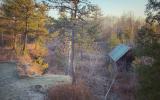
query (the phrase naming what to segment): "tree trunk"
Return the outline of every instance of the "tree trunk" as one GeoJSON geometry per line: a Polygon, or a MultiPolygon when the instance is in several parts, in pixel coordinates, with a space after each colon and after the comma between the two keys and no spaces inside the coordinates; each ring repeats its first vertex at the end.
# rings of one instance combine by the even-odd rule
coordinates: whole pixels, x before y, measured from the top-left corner
{"type": "Polygon", "coordinates": [[[13,50],[16,50],[16,35],[17,34],[13,33],[13,50]]]}
{"type": "Polygon", "coordinates": [[[27,39],[27,33],[25,33],[24,35],[23,46],[23,50],[22,48],[23,53],[24,53],[26,49],[27,39]]]}
{"type": "Polygon", "coordinates": [[[16,40],[17,42],[16,36],[15,34],[14,39],[14,48],[16,51],[16,45],[17,47],[16,40]]]}
{"type": "Polygon", "coordinates": [[[71,47],[72,45],[71,50],[71,59],[70,57],[71,61],[71,66],[70,64],[71,68],[71,72],[72,80],[72,84],[76,84],[76,76],[75,72],[74,59],[74,40],[75,28],[74,30],[75,26],[75,23],[77,11],[78,5],[77,7],[78,1],[79,0],[76,0],[71,3],[75,4],[73,6],[74,11],[73,9],[71,16],[72,22],[73,27],[72,25],[72,33],[71,40],[72,38],[71,43],[71,47]]]}
{"type": "Polygon", "coordinates": [[[28,28],[28,17],[26,15],[25,21],[25,25],[26,23],[25,28],[24,38],[23,42],[24,40],[23,45],[23,50],[22,48],[23,53],[23,55],[26,49],[27,40],[28,28]]]}
{"type": "Polygon", "coordinates": [[[17,20],[14,20],[14,26],[13,39],[13,50],[17,51],[16,50],[16,33],[17,35],[16,30],[16,24],[17,20]]]}
{"type": "Polygon", "coordinates": [[[75,70],[74,61],[74,36],[75,32],[74,34],[74,29],[72,29],[72,34],[71,47],[71,70],[72,80],[72,84],[75,84],[76,82],[75,70]]]}
{"type": "Polygon", "coordinates": [[[70,39],[68,46],[69,46],[68,59],[68,69],[66,74],[70,74],[71,76],[71,69],[70,71],[71,67],[71,61],[72,49],[71,50],[72,46],[72,41],[70,39]]]}
{"type": "Polygon", "coordinates": [[[3,48],[4,44],[3,32],[1,34],[1,43],[2,43],[1,45],[3,48]]]}

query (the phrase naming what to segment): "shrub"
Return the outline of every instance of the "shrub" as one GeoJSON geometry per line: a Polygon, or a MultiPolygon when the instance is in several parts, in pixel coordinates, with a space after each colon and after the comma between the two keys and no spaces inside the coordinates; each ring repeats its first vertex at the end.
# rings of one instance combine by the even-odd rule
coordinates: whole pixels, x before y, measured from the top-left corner
{"type": "Polygon", "coordinates": [[[46,63],[42,57],[39,57],[33,61],[30,67],[30,71],[29,69],[31,75],[32,74],[34,73],[40,75],[44,74],[46,69],[48,68],[48,64],[46,63]]]}
{"type": "Polygon", "coordinates": [[[49,100],[94,100],[92,97],[92,96],[88,88],[83,84],[77,84],[75,85],[62,85],[55,87],[50,88],[49,93],[49,100]]]}

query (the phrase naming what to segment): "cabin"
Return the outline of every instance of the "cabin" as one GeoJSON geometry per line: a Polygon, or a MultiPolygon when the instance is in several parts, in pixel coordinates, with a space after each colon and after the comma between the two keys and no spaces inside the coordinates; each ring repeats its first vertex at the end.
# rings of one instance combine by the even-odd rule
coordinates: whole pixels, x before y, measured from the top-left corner
{"type": "Polygon", "coordinates": [[[134,56],[133,53],[132,48],[124,44],[120,44],[117,46],[109,53],[109,57],[112,59],[113,63],[115,63],[117,67],[118,72],[129,71],[129,70],[131,67],[132,61],[134,60],[134,56]]]}

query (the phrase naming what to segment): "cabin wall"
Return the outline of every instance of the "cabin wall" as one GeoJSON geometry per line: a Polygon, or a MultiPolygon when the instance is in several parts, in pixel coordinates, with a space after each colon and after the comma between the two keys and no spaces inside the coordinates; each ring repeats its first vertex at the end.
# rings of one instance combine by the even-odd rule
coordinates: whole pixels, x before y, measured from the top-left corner
{"type": "Polygon", "coordinates": [[[129,51],[116,62],[117,68],[119,72],[128,71],[130,70],[131,66],[132,63],[134,59],[134,55],[131,49],[130,51],[129,51]]]}

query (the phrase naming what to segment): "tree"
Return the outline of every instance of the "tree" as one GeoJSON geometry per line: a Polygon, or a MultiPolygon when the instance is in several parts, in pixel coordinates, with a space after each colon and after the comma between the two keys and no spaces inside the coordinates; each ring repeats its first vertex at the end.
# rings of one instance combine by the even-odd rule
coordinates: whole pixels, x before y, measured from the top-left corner
{"type": "Polygon", "coordinates": [[[158,0],[148,0],[148,4],[146,6],[146,11],[145,11],[147,15],[147,17],[146,21],[151,24],[152,23],[158,23],[160,26],[160,1],[158,0]]]}
{"type": "MultiPolygon", "coordinates": [[[[16,45],[16,38],[17,34],[21,34],[23,39],[23,45],[22,49],[23,53],[25,51],[28,37],[28,35],[30,35],[34,33],[46,33],[46,30],[44,28],[44,24],[46,16],[46,8],[43,4],[39,4],[37,3],[33,0],[3,0],[3,8],[2,6],[4,13],[4,17],[14,22],[11,24],[13,32],[11,32],[14,36],[14,42],[16,45]]],[[[7,30],[7,27],[6,28],[7,30]]]]}
{"type": "Polygon", "coordinates": [[[159,94],[160,92],[160,82],[156,80],[159,80],[160,72],[160,60],[159,62],[160,56],[159,57],[160,51],[160,37],[158,29],[160,20],[158,17],[159,15],[159,13],[154,13],[160,10],[159,2],[156,0],[149,0],[149,1],[146,8],[148,17],[146,19],[147,23],[150,23],[140,29],[136,37],[136,46],[137,56],[142,57],[145,59],[149,59],[149,61],[142,63],[138,65],[137,64],[138,68],[139,81],[140,85],[138,89],[138,98],[136,99],[143,100],[147,100],[145,99],[151,100],[149,99],[155,100],[159,100],[160,96],[159,94]]]}
{"type": "Polygon", "coordinates": [[[72,82],[73,84],[76,83],[75,69],[74,62],[74,51],[75,35],[75,29],[77,25],[77,23],[79,20],[83,20],[84,21],[83,17],[85,17],[85,16],[90,14],[90,10],[91,11],[93,7],[90,4],[89,0],[58,0],[60,1],[54,0],[46,0],[49,2],[43,2],[48,5],[49,8],[57,9],[61,10],[60,11],[65,9],[66,13],[67,11],[70,16],[70,30],[72,31],[70,43],[72,45],[70,45],[71,47],[70,52],[69,56],[70,54],[69,62],[70,62],[69,66],[70,64],[70,74],[72,77],[72,82]]]}
{"type": "Polygon", "coordinates": [[[86,24],[86,29],[88,34],[89,32],[90,37],[94,40],[96,40],[100,38],[101,38],[100,35],[102,31],[102,20],[103,22],[102,16],[103,16],[100,8],[96,5],[93,12],[91,13],[91,17],[89,17],[87,21],[89,22],[86,24]]]}
{"type": "Polygon", "coordinates": [[[160,66],[159,60],[160,58],[158,54],[160,53],[160,42],[159,44],[160,38],[156,36],[156,34],[153,29],[147,27],[143,27],[139,30],[137,38],[137,43],[136,47],[137,51],[137,56],[141,57],[145,57],[144,59],[150,58],[150,60],[146,62],[149,64],[142,63],[138,65],[138,71],[140,86],[138,89],[138,99],[141,100],[151,99],[155,100],[159,100],[160,96],[159,94],[160,90],[159,81],[156,80],[159,79],[160,71],[159,64],[160,66]],[[153,58],[153,62],[152,60],[153,58]]]}
{"type": "Polygon", "coordinates": [[[136,19],[135,20],[134,15],[131,13],[128,13],[121,16],[121,17],[116,24],[117,24],[117,37],[120,39],[121,43],[132,44],[133,44],[134,37],[136,30],[135,28],[137,27],[135,27],[136,23],[135,25],[136,19]]]}

